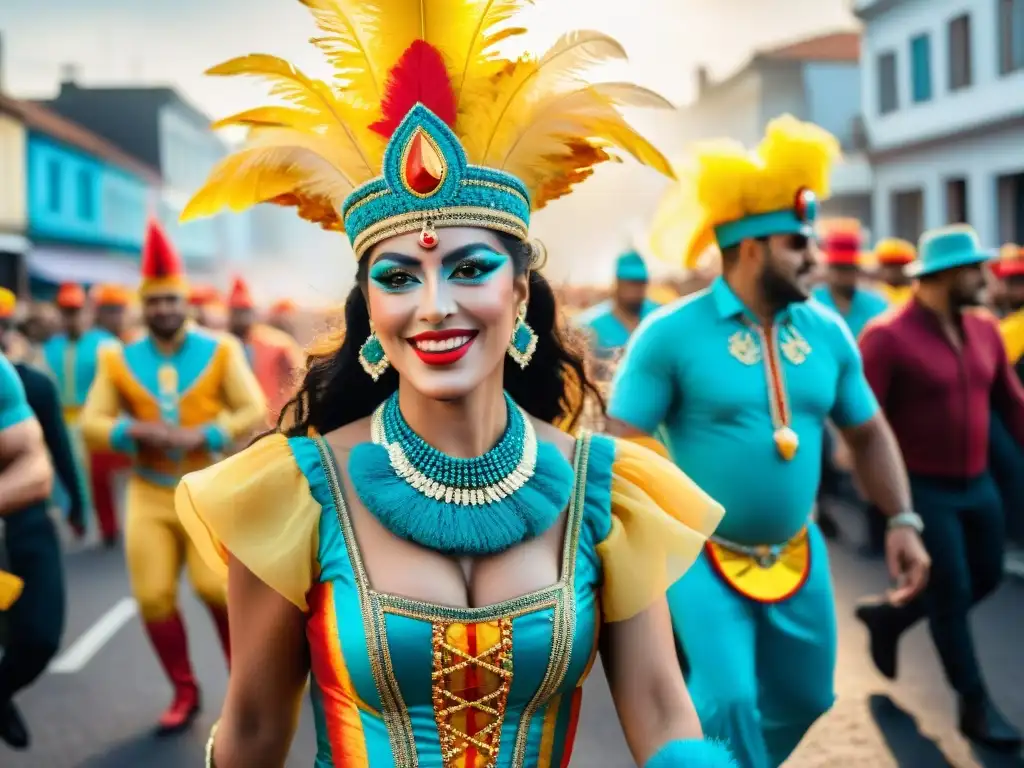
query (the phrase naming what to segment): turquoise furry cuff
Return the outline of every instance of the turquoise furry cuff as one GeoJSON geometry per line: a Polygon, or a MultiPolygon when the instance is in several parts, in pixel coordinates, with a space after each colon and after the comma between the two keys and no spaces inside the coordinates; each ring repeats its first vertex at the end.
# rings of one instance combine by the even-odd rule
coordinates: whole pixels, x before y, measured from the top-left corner
{"type": "Polygon", "coordinates": [[[723,742],[705,739],[688,739],[668,742],[653,756],[645,764],[644,768],[738,768],[738,765],[723,742]]]}
{"type": "Polygon", "coordinates": [[[518,178],[498,170],[469,164],[464,150],[454,131],[422,104],[417,104],[406,116],[390,139],[384,155],[382,176],[360,186],[349,195],[341,208],[346,230],[357,259],[383,239],[420,230],[428,239],[434,228],[457,226],[486,227],[526,240],[531,208],[527,188],[518,178]]]}

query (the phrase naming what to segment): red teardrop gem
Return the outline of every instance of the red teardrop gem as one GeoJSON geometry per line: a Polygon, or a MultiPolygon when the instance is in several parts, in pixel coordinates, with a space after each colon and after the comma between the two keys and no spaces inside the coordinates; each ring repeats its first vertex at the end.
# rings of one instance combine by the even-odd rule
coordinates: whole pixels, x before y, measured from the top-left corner
{"type": "Polygon", "coordinates": [[[421,246],[426,249],[433,249],[438,243],[438,239],[436,234],[432,228],[425,228],[420,232],[419,242],[421,246]]]}
{"type": "Polygon", "coordinates": [[[443,177],[443,160],[423,134],[418,130],[412,137],[404,169],[405,179],[410,188],[421,195],[427,195],[435,191],[439,187],[443,177]]]}

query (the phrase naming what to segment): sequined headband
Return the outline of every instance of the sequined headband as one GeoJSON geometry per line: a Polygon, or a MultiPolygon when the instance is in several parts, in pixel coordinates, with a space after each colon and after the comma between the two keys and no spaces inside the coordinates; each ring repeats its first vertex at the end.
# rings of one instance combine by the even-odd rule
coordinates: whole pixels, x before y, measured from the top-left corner
{"type": "Polygon", "coordinates": [[[527,188],[518,178],[498,170],[469,164],[461,142],[446,124],[422,104],[417,104],[406,116],[390,139],[384,155],[382,175],[356,188],[345,200],[342,207],[344,225],[357,259],[379,242],[398,235],[420,231],[420,246],[430,249],[438,244],[437,228],[463,226],[488,228],[526,240],[531,208],[527,188]]]}

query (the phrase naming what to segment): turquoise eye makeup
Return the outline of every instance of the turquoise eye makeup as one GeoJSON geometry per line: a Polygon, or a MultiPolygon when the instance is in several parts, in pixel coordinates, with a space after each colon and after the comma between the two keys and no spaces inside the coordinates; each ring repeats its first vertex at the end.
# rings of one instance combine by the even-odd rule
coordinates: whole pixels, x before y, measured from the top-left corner
{"type": "Polygon", "coordinates": [[[486,247],[482,247],[461,258],[460,258],[449,273],[449,279],[464,283],[484,283],[493,277],[501,267],[509,261],[509,257],[486,247]]]}
{"type": "Polygon", "coordinates": [[[400,292],[419,282],[404,266],[395,261],[385,258],[381,258],[370,267],[369,278],[382,290],[390,292],[400,292]]]}

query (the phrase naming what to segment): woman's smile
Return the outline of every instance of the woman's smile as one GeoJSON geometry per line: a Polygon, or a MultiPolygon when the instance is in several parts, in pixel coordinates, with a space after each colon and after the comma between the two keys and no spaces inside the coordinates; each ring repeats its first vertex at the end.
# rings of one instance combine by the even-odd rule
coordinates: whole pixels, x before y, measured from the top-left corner
{"type": "Polygon", "coordinates": [[[406,339],[421,361],[429,365],[438,366],[450,365],[461,359],[470,349],[473,342],[478,334],[477,330],[457,329],[435,331],[427,331],[406,339]]]}

